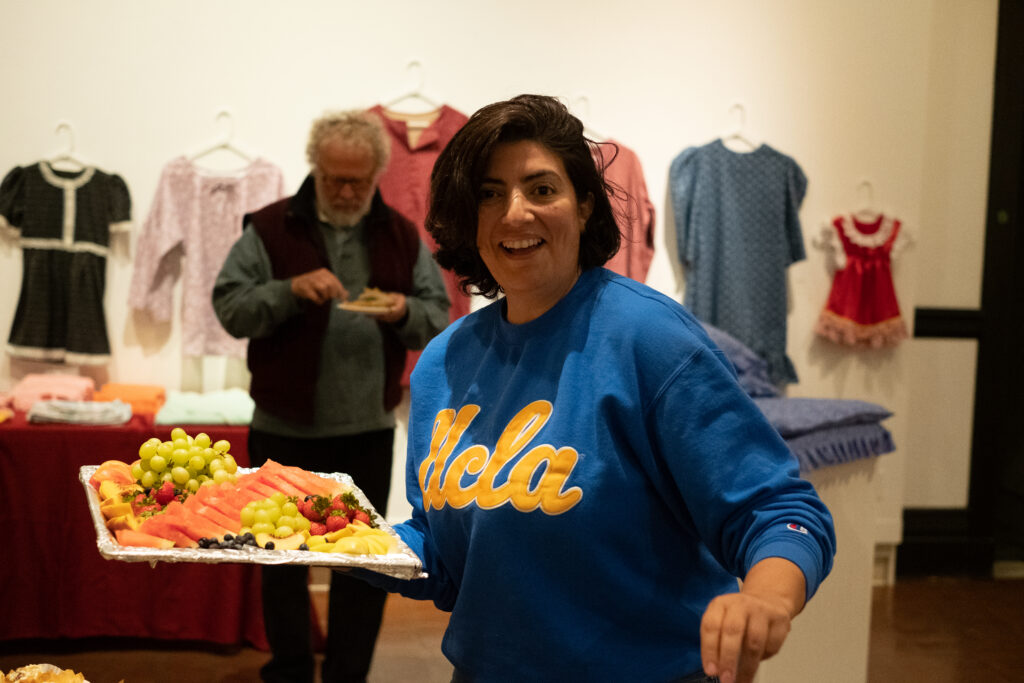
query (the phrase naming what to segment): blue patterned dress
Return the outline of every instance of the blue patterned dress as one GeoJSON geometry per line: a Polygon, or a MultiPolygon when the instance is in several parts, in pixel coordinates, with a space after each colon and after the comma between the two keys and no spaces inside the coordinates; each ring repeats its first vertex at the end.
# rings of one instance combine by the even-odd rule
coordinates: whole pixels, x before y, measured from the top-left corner
{"type": "Polygon", "coordinates": [[[764,144],[748,154],[730,151],[719,139],[705,145],[685,149],[671,163],[669,182],[677,235],[678,256],[686,271],[685,304],[696,317],[733,335],[767,361],[771,380],[780,384],[797,381],[796,370],[786,354],[787,293],[786,270],[789,265],[806,257],[798,212],[807,188],[807,179],[795,160],[764,144]]]}

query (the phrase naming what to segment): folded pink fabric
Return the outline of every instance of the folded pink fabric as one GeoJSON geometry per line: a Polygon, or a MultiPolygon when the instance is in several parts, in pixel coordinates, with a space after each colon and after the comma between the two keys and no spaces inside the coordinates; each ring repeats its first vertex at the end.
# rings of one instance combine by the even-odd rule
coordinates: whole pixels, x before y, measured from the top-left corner
{"type": "Polygon", "coordinates": [[[92,378],[74,375],[58,374],[30,374],[22,378],[12,390],[13,406],[16,410],[25,412],[29,411],[35,402],[41,400],[51,400],[84,401],[91,400],[95,389],[95,384],[92,378]]]}

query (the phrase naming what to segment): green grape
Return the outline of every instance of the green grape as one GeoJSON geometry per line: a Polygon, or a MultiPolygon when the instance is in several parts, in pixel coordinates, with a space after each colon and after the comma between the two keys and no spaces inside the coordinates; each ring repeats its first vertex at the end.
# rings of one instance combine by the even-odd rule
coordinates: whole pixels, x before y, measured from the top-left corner
{"type": "Polygon", "coordinates": [[[190,447],[195,444],[194,443],[194,438],[190,435],[185,436],[188,446],[190,447]]]}
{"type": "Polygon", "coordinates": [[[151,471],[151,467],[150,460],[140,460],[139,463],[141,467],[144,472],[151,471]]]}
{"type": "Polygon", "coordinates": [[[302,515],[297,515],[295,518],[297,523],[296,528],[299,531],[308,531],[311,527],[311,522],[307,518],[302,515]]]}
{"type": "Polygon", "coordinates": [[[223,440],[219,440],[213,444],[213,448],[220,453],[227,453],[230,449],[230,442],[222,439],[223,440]]]}
{"type": "Polygon", "coordinates": [[[269,517],[270,522],[276,525],[278,520],[281,516],[280,508],[274,507],[267,510],[269,517]]]}
{"type": "Polygon", "coordinates": [[[140,480],[145,472],[141,463],[141,460],[131,465],[131,471],[132,475],[135,480],[140,480]]]}
{"type": "Polygon", "coordinates": [[[145,488],[152,488],[156,484],[158,477],[157,473],[156,473],[151,470],[143,473],[139,480],[141,485],[145,488]]]}
{"type": "Polygon", "coordinates": [[[224,469],[230,474],[236,473],[238,467],[236,462],[234,458],[229,454],[225,454],[222,459],[224,465],[224,469]]]}
{"type": "Polygon", "coordinates": [[[277,491],[270,497],[279,507],[284,505],[287,501],[287,498],[284,493],[277,491]]]}
{"type": "Polygon", "coordinates": [[[256,501],[256,505],[257,509],[263,509],[268,510],[276,508],[279,508],[279,506],[272,498],[266,498],[256,501]]]}
{"type": "Polygon", "coordinates": [[[139,451],[139,455],[140,459],[146,460],[153,456],[157,451],[157,446],[160,444],[152,444],[149,440],[140,446],[139,451]]]}
{"type": "Polygon", "coordinates": [[[206,483],[208,481],[212,481],[208,475],[201,473],[196,476],[198,481],[202,484],[206,483]]]}
{"type": "Polygon", "coordinates": [[[218,452],[211,448],[206,448],[202,450],[202,454],[207,465],[215,458],[218,457],[218,452]]]}
{"type": "Polygon", "coordinates": [[[236,474],[232,474],[228,475],[228,481],[231,483],[236,483],[237,479],[237,478],[236,474]]]}
{"type": "Polygon", "coordinates": [[[186,451],[190,448],[190,444],[188,443],[187,439],[183,438],[173,439],[173,446],[174,450],[186,450],[186,451]]]}
{"type": "Polygon", "coordinates": [[[275,531],[275,527],[271,524],[267,522],[258,522],[252,525],[252,533],[257,534],[262,533],[271,534],[275,531]]]}
{"type": "Polygon", "coordinates": [[[171,470],[166,470],[159,475],[159,479],[162,481],[167,482],[169,481],[173,483],[173,476],[171,470]]]}
{"type": "Polygon", "coordinates": [[[211,479],[206,479],[200,483],[200,487],[211,485],[211,486],[215,484],[213,480],[211,479]]]}
{"type": "Polygon", "coordinates": [[[298,514],[298,509],[297,504],[289,500],[281,505],[281,509],[282,515],[286,516],[293,517],[298,514]]]}
{"type": "Polygon", "coordinates": [[[167,462],[166,458],[160,455],[154,455],[149,459],[150,466],[153,471],[159,473],[163,472],[167,466],[167,462]]]}
{"type": "Polygon", "coordinates": [[[274,532],[274,536],[278,538],[284,538],[291,535],[295,533],[294,529],[289,526],[277,526],[274,532]]]}
{"type": "Polygon", "coordinates": [[[184,449],[175,449],[171,455],[170,461],[176,466],[185,466],[189,460],[189,452],[184,449]]]}
{"type": "Polygon", "coordinates": [[[293,529],[297,526],[294,517],[282,514],[276,521],[276,526],[279,527],[285,526],[293,529]]]}
{"type": "Polygon", "coordinates": [[[212,474],[219,470],[224,469],[224,463],[221,457],[215,457],[207,463],[207,468],[212,474]]]}
{"type": "Polygon", "coordinates": [[[243,526],[252,526],[255,521],[255,508],[246,507],[241,510],[240,515],[240,521],[243,526]]]}
{"type": "Polygon", "coordinates": [[[198,472],[192,468],[187,466],[185,468],[188,473],[190,478],[194,479],[198,477],[198,472]]]}
{"type": "Polygon", "coordinates": [[[224,483],[229,481],[230,475],[223,469],[218,469],[213,472],[213,481],[218,484],[224,483]]]}
{"type": "Polygon", "coordinates": [[[190,492],[195,493],[200,487],[200,483],[197,479],[193,477],[188,480],[185,485],[190,492]]]}
{"type": "Polygon", "coordinates": [[[204,471],[206,467],[206,462],[201,453],[195,454],[190,457],[188,461],[188,467],[194,470],[198,473],[204,471]]]}
{"type": "Polygon", "coordinates": [[[204,449],[211,446],[211,440],[209,436],[205,433],[201,432],[194,437],[194,445],[198,446],[199,448],[204,449]]]}
{"type": "Polygon", "coordinates": [[[167,459],[170,456],[174,449],[173,443],[169,441],[165,441],[160,444],[157,448],[157,454],[167,459]]]}
{"type": "Polygon", "coordinates": [[[186,431],[180,427],[176,427],[171,430],[170,436],[173,441],[180,438],[184,439],[187,435],[186,431]]]}
{"type": "Polygon", "coordinates": [[[253,516],[253,521],[258,524],[261,523],[271,523],[270,513],[268,509],[259,508],[254,511],[253,516]]]}
{"type": "Polygon", "coordinates": [[[189,481],[190,476],[186,468],[179,466],[174,466],[171,471],[173,481],[177,484],[182,485],[189,481]]]}

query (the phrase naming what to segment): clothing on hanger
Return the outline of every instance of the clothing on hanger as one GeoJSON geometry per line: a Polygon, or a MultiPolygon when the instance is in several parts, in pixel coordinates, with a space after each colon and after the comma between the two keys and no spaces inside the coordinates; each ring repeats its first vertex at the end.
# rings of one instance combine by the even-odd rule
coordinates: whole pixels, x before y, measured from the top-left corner
{"type": "Polygon", "coordinates": [[[106,281],[106,264],[112,234],[127,231],[131,225],[131,200],[127,186],[121,177],[89,165],[76,172],[55,169],[48,160],[33,165],[11,169],[0,184],[0,226],[14,231],[22,248],[23,264],[21,290],[10,332],[7,350],[14,357],[71,364],[103,364],[109,360],[110,348],[103,301],[106,281]]]}
{"type": "Polygon", "coordinates": [[[892,276],[892,257],[905,232],[900,220],[880,213],[872,220],[863,220],[855,214],[835,216],[828,229],[833,243],[821,243],[822,247],[836,254],[836,269],[829,296],[815,326],[815,333],[840,344],[855,347],[879,348],[896,345],[908,336],[898,303],[892,276]]]}
{"type": "Polygon", "coordinates": [[[283,173],[279,167],[264,159],[257,158],[241,171],[227,174],[212,173],[198,167],[191,159],[181,156],[170,161],[164,168],[138,242],[128,301],[131,308],[147,312],[158,322],[169,322],[172,317],[173,290],[177,272],[181,271],[183,286],[182,302],[183,352],[185,356],[213,356],[245,357],[246,340],[232,338],[222,327],[213,310],[211,296],[214,282],[232,246],[241,235],[244,215],[285,197],[283,173]]]}
{"type": "Polygon", "coordinates": [[[599,161],[605,168],[605,178],[613,187],[609,198],[622,235],[620,249],[604,266],[610,270],[643,283],[646,279],[654,253],[655,208],[649,197],[640,160],[633,150],[618,142],[611,140],[598,146],[600,156],[599,161]]]}

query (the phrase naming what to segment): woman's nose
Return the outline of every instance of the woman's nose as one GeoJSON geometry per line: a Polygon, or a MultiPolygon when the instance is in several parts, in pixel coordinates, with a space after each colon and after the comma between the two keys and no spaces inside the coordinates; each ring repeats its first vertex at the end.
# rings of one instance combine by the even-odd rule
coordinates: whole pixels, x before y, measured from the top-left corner
{"type": "Polygon", "coordinates": [[[520,192],[513,192],[510,196],[504,218],[509,223],[519,223],[530,220],[533,216],[527,200],[520,192]]]}

